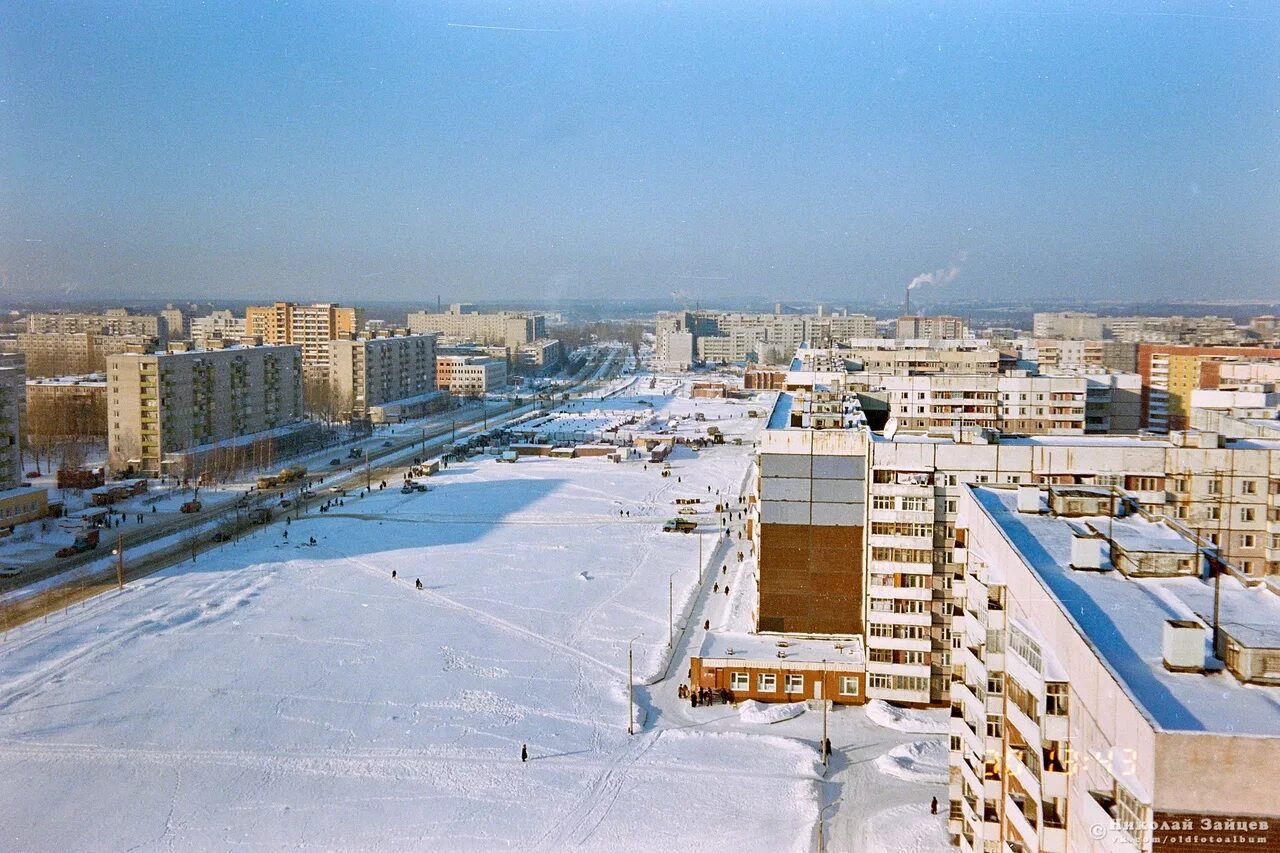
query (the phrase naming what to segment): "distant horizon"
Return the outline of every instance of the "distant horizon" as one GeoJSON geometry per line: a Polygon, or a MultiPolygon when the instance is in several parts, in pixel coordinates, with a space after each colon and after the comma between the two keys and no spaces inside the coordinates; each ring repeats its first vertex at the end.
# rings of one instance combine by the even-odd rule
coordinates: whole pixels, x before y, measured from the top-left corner
{"type": "Polygon", "coordinates": [[[914,282],[922,302],[964,299],[1189,299],[1208,292],[1268,300],[1280,286],[1280,4],[1164,0],[1114,7],[1057,0],[952,5],[884,2],[807,7],[785,2],[581,5],[557,0],[492,7],[466,2],[321,6],[129,3],[68,4],[15,0],[0,14],[0,304],[24,298],[142,299],[158,293],[348,302],[406,302],[466,291],[477,301],[634,298],[708,304],[799,300],[891,304],[914,282]]]}

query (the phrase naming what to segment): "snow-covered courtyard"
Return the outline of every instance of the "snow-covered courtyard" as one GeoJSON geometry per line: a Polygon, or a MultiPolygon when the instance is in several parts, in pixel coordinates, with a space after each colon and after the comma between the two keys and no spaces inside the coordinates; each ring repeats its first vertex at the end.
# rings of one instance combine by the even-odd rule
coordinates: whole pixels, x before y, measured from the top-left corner
{"type": "MultiPolygon", "coordinates": [[[[945,797],[945,775],[936,765],[941,737],[877,726],[861,708],[830,714],[837,754],[825,780],[817,749],[818,713],[769,725],[724,706],[693,710],[672,699],[704,617],[727,626],[749,611],[747,595],[711,605],[699,586],[699,556],[714,569],[740,541],[726,537],[709,514],[696,534],[661,533],[678,497],[737,497],[750,468],[750,442],[673,455],[670,477],[639,461],[526,458],[511,466],[486,457],[450,466],[429,480],[431,491],[406,495],[392,487],[243,539],[98,600],[78,615],[11,631],[0,650],[0,848],[31,850],[310,848],[370,850],[810,850],[820,810],[842,788],[861,790],[858,807],[827,809],[829,850],[930,850],[945,842],[944,818],[928,816],[928,796],[945,797]],[[635,735],[628,735],[628,647],[634,649],[635,735]],[[669,604],[675,621],[674,663],[667,645],[669,604]],[[866,835],[872,815],[891,830],[866,835]]],[[[668,399],[672,412],[708,411],[748,439],[757,427],[744,402],[668,399]]]]}

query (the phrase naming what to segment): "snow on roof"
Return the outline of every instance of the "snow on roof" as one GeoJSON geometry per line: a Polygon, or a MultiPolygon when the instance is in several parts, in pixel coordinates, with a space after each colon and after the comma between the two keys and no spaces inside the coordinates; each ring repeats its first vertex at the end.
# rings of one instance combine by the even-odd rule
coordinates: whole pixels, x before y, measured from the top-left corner
{"type": "Polygon", "coordinates": [[[1123,523],[1115,523],[1115,520],[1104,518],[1100,521],[1092,521],[1087,524],[1090,528],[1105,535],[1110,534],[1111,540],[1126,552],[1145,552],[1180,553],[1193,555],[1199,551],[1196,544],[1168,525],[1137,516],[1122,518],[1123,523]]]}
{"type": "Polygon", "coordinates": [[[729,633],[707,633],[698,656],[705,659],[740,658],[744,660],[784,660],[789,663],[819,663],[824,661],[845,666],[862,666],[866,662],[862,638],[856,636],[842,637],[769,634],[729,633]],[[785,658],[778,659],[778,652],[785,653],[785,658]]]}
{"type": "MultiPolygon", "coordinates": [[[[1065,518],[1016,512],[1016,489],[972,488],[977,503],[1000,529],[1104,665],[1158,730],[1280,736],[1280,688],[1241,684],[1230,673],[1173,673],[1163,666],[1163,635],[1166,620],[1186,617],[1188,608],[1212,624],[1213,586],[1197,578],[1130,579],[1116,572],[1098,573],[1070,569],[1072,527],[1065,518]]],[[[1234,614],[1242,629],[1251,629],[1263,637],[1279,636],[1280,601],[1265,588],[1247,589],[1224,578],[1222,584],[1223,613],[1234,614]]],[[[1129,517],[1112,520],[1112,533],[1133,537],[1133,541],[1159,545],[1165,540],[1150,533],[1148,520],[1129,517]]],[[[1107,518],[1087,520],[1096,528],[1106,530],[1107,518]]]]}

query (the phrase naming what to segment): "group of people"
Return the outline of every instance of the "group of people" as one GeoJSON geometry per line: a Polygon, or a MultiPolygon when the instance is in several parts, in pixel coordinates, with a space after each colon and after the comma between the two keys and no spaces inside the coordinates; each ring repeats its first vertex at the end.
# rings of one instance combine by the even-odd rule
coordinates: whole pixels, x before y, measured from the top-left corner
{"type": "Polygon", "coordinates": [[[687,685],[682,683],[678,689],[678,697],[682,699],[690,699],[691,707],[708,706],[715,704],[717,697],[723,704],[727,704],[731,701],[728,691],[723,688],[718,689],[706,688],[691,688],[687,685]]]}
{"type": "MultiPolygon", "coordinates": [[[[415,588],[418,590],[423,590],[424,586],[419,577],[415,581],[415,588]]],[[[397,570],[393,569],[391,573],[392,580],[397,578],[397,570]]]]}
{"type": "Polygon", "coordinates": [[[319,511],[322,513],[328,512],[332,507],[337,506],[339,507],[344,506],[344,502],[340,499],[330,499],[320,506],[319,511]]]}

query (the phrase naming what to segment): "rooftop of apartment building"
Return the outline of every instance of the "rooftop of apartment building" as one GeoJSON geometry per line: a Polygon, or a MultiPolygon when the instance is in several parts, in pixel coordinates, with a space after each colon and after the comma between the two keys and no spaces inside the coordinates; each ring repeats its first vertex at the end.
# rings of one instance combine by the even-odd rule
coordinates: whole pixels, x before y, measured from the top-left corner
{"type": "Polygon", "coordinates": [[[1223,437],[1216,433],[1193,430],[1177,431],[1167,434],[1113,435],[1036,435],[1005,433],[989,428],[963,427],[957,430],[930,432],[912,432],[898,431],[892,434],[872,433],[872,440],[876,442],[891,442],[903,444],[998,444],[1007,446],[1054,447],[1199,447],[1203,448],[1224,447],[1238,449],[1280,450],[1280,429],[1275,439],[1223,437]]]}
{"type": "Polygon", "coordinates": [[[813,635],[727,632],[711,632],[706,634],[698,653],[699,657],[709,659],[725,659],[738,658],[758,661],[772,658],[789,665],[799,662],[861,667],[865,664],[865,651],[862,636],[813,635]]]}
{"type": "MultiPolygon", "coordinates": [[[[1168,521],[1136,513],[1067,516],[1048,512],[1042,492],[1037,491],[1036,510],[1030,510],[1018,488],[968,487],[974,501],[965,503],[959,526],[970,527],[974,522],[963,517],[966,510],[985,513],[1107,669],[1157,730],[1280,737],[1280,687],[1243,683],[1212,651],[1215,586],[1200,558],[1202,550],[1188,532],[1168,521]],[[1193,671],[1175,671],[1166,666],[1168,626],[1189,632],[1200,644],[1193,671]],[[1176,557],[1153,577],[1131,570],[1139,558],[1158,565],[1162,554],[1176,557]],[[1101,542],[1093,562],[1081,557],[1077,539],[1101,542]]],[[[1266,583],[1247,581],[1229,569],[1220,577],[1220,629],[1236,641],[1264,650],[1280,649],[1280,596],[1266,583]]],[[[1007,574],[992,565],[989,578],[994,583],[1007,574]]]]}
{"type": "Polygon", "coordinates": [[[92,374],[34,378],[28,379],[26,385],[31,386],[105,386],[107,381],[106,373],[93,373],[92,374]]]}

